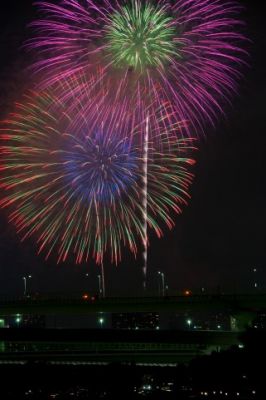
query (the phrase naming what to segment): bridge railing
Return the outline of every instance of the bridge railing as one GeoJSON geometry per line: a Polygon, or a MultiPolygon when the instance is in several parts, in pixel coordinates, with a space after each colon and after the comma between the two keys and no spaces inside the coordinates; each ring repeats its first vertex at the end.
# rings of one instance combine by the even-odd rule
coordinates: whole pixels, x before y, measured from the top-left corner
{"type": "Polygon", "coordinates": [[[4,305],[21,304],[51,304],[55,302],[58,304],[105,304],[113,305],[118,304],[143,304],[141,305],[159,303],[184,303],[188,304],[195,303],[222,302],[227,303],[244,302],[248,302],[252,303],[253,301],[266,303],[266,294],[263,293],[259,294],[220,294],[222,295],[214,294],[205,294],[184,296],[146,297],[122,297],[92,298],[72,297],[60,295],[58,296],[36,295],[28,297],[0,298],[0,304],[4,305]]]}

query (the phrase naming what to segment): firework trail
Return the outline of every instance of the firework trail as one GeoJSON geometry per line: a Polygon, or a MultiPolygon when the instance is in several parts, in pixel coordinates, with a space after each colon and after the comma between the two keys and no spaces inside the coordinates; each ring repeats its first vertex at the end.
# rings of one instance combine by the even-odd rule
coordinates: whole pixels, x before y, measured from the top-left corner
{"type": "MultiPolygon", "coordinates": [[[[94,0],[62,0],[58,4],[42,1],[36,3],[42,16],[32,24],[35,30],[35,35],[27,44],[28,48],[38,51],[39,59],[34,65],[35,72],[40,74],[41,88],[53,85],[61,79],[68,79],[78,73],[93,74],[100,67],[103,72],[101,78],[109,83],[109,92],[116,98],[132,98],[136,107],[143,108],[152,103],[155,109],[166,103],[171,104],[172,112],[178,121],[189,121],[190,133],[186,128],[186,134],[203,133],[206,122],[214,124],[218,113],[223,113],[223,105],[237,90],[237,85],[241,76],[240,69],[247,55],[244,49],[246,40],[241,31],[243,25],[239,18],[241,7],[237,2],[229,0],[179,0],[171,2],[165,0],[153,1],[132,0],[128,1],[94,0]]],[[[126,105],[131,108],[130,102],[126,105]]]]}
{"type": "Polygon", "coordinates": [[[148,228],[147,219],[148,197],[148,167],[149,145],[149,116],[147,116],[146,121],[144,137],[143,160],[143,173],[142,177],[143,183],[143,198],[142,202],[143,208],[143,238],[144,236],[143,245],[143,278],[144,276],[143,282],[144,290],[146,287],[147,265],[148,259],[148,228]]]}
{"type": "MultiPolygon", "coordinates": [[[[136,257],[139,246],[145,239],[143,229],[143,216],[146,212],[147,226],[161,238],[165,227],[171,229],[174,225],[173,214],[179,214],[189,198],[188,191],[192,178],[189,168],[194,161],[186,156],[194,146],[190,139],[176,139],[175,127],[168,128],[167,132],[159,128],[160,141],[155,140],[155,133],[148,139],[147,163],[143,159],[143,147],[139,145],[140,130],[145,130],[146,120],[137,127],[134,118],[124,113],[123,104],[119,108],[117,103],[107,109],[103,101],[104,93],[99,93],[99,99],[92,98],[84,103],[76,99],[66,104],[52,92],[47,90],[39,93],[31,92],[2,125],[0,139],[0,181],[1,193],[0,206],[7,209],[9,221],[13,223],[22,240],[32,237],[36,240],[39,252],[45,252],[47,259],[52,253],[56,254],[58,263],[74,257],[77,264],[94,259],[100,266],[105,258],[116,264],[121,260],[123,248],[129,249],[136,257]],[[143,206],[142,200],[143,186],[143,163],[147,165],[147,211],[143,206]]],[[[154,130],[151,117],[149,121],[149,131],[154,130]]]]}

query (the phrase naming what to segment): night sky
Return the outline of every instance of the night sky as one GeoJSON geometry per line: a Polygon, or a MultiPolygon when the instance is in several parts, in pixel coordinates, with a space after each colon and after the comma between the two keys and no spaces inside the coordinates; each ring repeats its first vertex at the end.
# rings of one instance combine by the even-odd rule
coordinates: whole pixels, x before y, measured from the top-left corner
{"type": "MultiPolygon", "coordinates": [[[[219,290],[245,292],[251,288],[254,281],[252,269],[257,268],[259,289],[266,289],[266,247],[265,234],[266,218],[265,159],[266,137],[266,110],[265,106],[266,92],[266,63],[265,4],[260,0],[246,0],[241,2],[247,7],[242,17],[246,22],[246,32],[251,41],[247,46],[250,53],[249,68],[243,69],[244,77],[240,85],[239,95],[232,98],[232,106],[225,106],[226,118],[220,118],[216,128],[206,129],[206,139],[198,143],[197,164],[194,169],[195,179],[191,191],[192,198],[182,215],[176,218],[176,228],[171,232],[166,232],[164,239],[158,240],[152,237],[149,252],[149,287],[156,290],[158,283],[158,270],[164,271],[167,283],[172,294],[186,288],[198,289],[204,287],[213,291],[219,290]]],[[[0,214],[0,278],[1,282],[0,296],[23,295],[23,274],[32,274],[30,290],[36,292],[96,292],[98,287],[97,268],[94,264],[77,266],[69,262],[58,266],[52,258],[46,263],[41,256],[37,256],[34,241],[20,242],[14,228],[7,223],[7,215],[1,209],[0,214]],[[85,277],[87,271],[89,276],[85,277]]],[[[12,107],[13,100],[19,99],[28,84],[29,73],[22,72],[31,60],[21,45],[30,34],[27,24],[34,18],[34,8],[31,0],[3,1],[1,3],[0,48],[1,59],[0,66],[0,115],[2,119],[12,107]]],[[[141,258],[134,262],[130,255],[126,255],[123,262],[117,267],[106,264],[106,295],[133,295],[141,292],[141,258]]]]}

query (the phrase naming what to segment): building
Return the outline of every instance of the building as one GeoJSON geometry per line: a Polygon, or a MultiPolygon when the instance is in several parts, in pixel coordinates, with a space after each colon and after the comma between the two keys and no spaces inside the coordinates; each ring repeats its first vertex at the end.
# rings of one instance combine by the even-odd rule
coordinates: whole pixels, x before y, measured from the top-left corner
{"type": "Polygon", "coordinates": [[[133,329],[152,330],[159,329],[159,314],[154,312],[150,312],[146,313],[142,312],[135,313],[112,313],[112,329],[133,329]]]}

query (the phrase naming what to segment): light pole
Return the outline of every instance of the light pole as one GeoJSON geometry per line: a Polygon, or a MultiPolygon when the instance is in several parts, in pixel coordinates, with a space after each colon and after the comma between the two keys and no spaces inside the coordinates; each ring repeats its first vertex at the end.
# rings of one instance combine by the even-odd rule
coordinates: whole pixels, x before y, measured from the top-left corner
{"type": "Polygon", "coordinates": [[[254,281],[253,282],[255,290],[258,288],[257,277],[257,268],[255,268],[257,267],[253,268],[254,277],[254,281]]]}
{"type": "MultiPolygon", "coordinates": [[[[164,298],[165,292],[165,277],[163,272],[159,271],[158,270],[158,275],[161,276],[162,284],[162,295],[164,298]]],[[[160,295],[160,290],[159,293],[160,295]]]]}
{"type": "Polygon", "coordinates": [[[102,296],[102,286],[101,279],[101,275],[98,274],[97,276],[98,278],[98,284],[99,298],[103,297],[102,296]]]}
{"type": "Polygon", "coordinates": [[[28,276],[23,276],[24,286],[24,296],[27,297],[27,279],[31,279],[33,277],[30,275],[26,275],[28,276]]]}
{"type": "Polygon", "coordinates": [[[101,262],[101,275],[100,273],[101,279],[101,293],[103,298],[105,298],[105,281],[104,268],[103,259],[101,262]]]}

